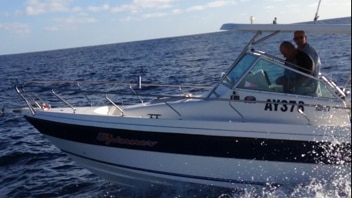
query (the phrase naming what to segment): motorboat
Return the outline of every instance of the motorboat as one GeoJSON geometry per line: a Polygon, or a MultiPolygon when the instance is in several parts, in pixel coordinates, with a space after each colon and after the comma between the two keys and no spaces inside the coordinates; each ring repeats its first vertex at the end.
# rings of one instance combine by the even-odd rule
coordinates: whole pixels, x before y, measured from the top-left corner
{"type": "Polygon", "coordinates": [[[274,186],[306,182],[315,179],[327,180],[336,174],[351,174],[351,119],[350,82],[345,87],[337,86],[335,82],[325,75],[311,76],[286,64],[283,59],[256,49],[253,47],[281,32],[291,32],[297,30],[303,30],[309,33],[332,34],[351,34],[351,24],[224,24],[220,29],[228,31],[254,31],[254,35],[227,71],[223,73],[219,82],[211,86],[191,86],[147,84],[141,81],[130,83],[79,81],[32,81],[16,86],[16,90],[27,106],[21,110],[26,120],[63,152],[79,164],[97,175],[117,183],[129,186],[158,185],[172,185],[181,182],[230,188],[239,185],[267,185],[274,186]],[[275,80],[287,71],[305,79],[289,90],[275,80]],[[161,87],[156,94],[147,87],[161,87]],[[92,99],[101,101],[100,105],[92,105],[92,99]]]}

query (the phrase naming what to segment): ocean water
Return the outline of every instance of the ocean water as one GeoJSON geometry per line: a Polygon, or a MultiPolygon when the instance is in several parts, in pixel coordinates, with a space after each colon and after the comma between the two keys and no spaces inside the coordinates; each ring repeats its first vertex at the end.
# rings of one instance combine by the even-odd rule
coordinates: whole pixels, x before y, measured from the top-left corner
{"type": "MultiPolygon", "coordinates": [[[[351,197],[351,175],[339,175],[331,181],[317,181],[313,179],[311,182],[296,186],[283,186],[274,189],[266,187],[250,186],[246,188],[226,189],[204,186],[202,187],[188,184],[171,187],[152,186],[147,189],[130,189],[100,178],[79,166],[54,146],[19,114],[15,110],[25,106],[24,101],[16,94],[15,85],[31,80],[71,80],[136,82],[139,75],[145,83],[193,85],[192,84],[212,85],[219,80],[221,72],[225,72],[254,33],[232,32],[217,32],[204,34],[124,43],[78,48],[0,56],[1,79],[0,92],[0,197],[153,197],[248,197],[351,197]]],[[[341,86],[351,73],[351,35],[308,35],[308,42],[317,49],[323,63],[321,72],[332,78],[341,86]]],[[[292,40],[292,34],[282,34],[254,48],[279,56],[278,46],[282,40],[292,40]]],[[[325,22],[350,23],[351,17],[325,22]]]]}

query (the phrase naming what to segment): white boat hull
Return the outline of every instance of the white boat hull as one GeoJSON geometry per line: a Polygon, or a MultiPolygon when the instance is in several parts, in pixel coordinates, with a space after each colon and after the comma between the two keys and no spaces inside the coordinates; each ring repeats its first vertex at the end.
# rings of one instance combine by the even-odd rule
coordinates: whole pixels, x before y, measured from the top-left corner
{"type": "Polygon", "coordinates": [[[275,125],[269,124],[222,122],[210,122],[194,121],[150,119],[116,117],[69,114],[62,116],[62,114],[42,111],[31,117],[25,117],[54,144],[74,160],[94,173],[108,179],[121,184],[140,187],[150,184],[172,185],[178,182],[183,182],[224,187],[233,187],[239,185],[281,185],[308,182],[313,178],[320,179],[325,179],[338,174],[346,174],[350,167],[346,151],[350,145],[343,145],[338,148],[342,151],[336,154],[331,145],[325,145],[325,151],[317,147],[322,142],[331,142],[333,138],[348,139],[348,131],[327,129],[312,126],[279,124],[275,125]],[[340,157],[334,161],[329,161],[333,155],[340,157]],[[267,128],[264,133],[262,127],[267,128]],[[330,134],[334,132],[335,138],[330,134]]]}
{"type": "Polygon", "coordinates": [[[70,156],[75,161],[92,172],[109,180],[124,185],[133,186],[138,188],[147,186],[152,184],[157,185],[174,185],[179,182],[183,182],[231,188],[240,185],[290,185],[308,182],[312,179],[320,180],[340,175],[345,175],[350,168],[349,164],[335,166],[320,164],[291,163],[270,161],[246,160],[226,158],[208,157],[188,155],[181,155],[165,153],[113,148],[108,148],[101,146],[95,146],[48,137],[48,139],[70,156]],[[75,152],[68,152],[68,150],[74,150],[75,152]]]}

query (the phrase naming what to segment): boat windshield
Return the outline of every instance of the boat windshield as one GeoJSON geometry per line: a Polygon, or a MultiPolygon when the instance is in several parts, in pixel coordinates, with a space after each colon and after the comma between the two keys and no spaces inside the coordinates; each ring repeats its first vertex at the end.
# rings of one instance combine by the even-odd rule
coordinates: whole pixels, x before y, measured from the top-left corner
{"type": "Polygon", "coordinates": [[[238,60],[240,61],[235,62],[231,69],[228,73],[223,76],[222,80],[215,89],[211,92],[210,93],[209,97],[216,97],[216,98],[221,96],[225,93],[230,89],[230,90],[234,87],[245,74],[249,70],[253,63],[258,57],[252,54],[248,53],[247,53],[238,60]]]}
{"type": "Polygon", "coordinates": [[[262,55],[245,75],[237,85],[237,88],[254,90],[271,92],[292,94],[319,97],[336,98],[336,95],[333,94],[332,88],[321,79],[313,76],[302,73],[288,66],[283,65],[283,62],[276,60],[271,59],[266,57],[262,55]]]}
{"type": "Polygon", "coordinates": [[[289,66],[285,66],[283,59],[274,58],[268,55],[254,53],[246,53],[232,68],[222,79],[221,83],[214,90],[211,95],[211,97],[218,97],[225,96],[228,91],[236,88],[249,90],[271,92],[289,94],[302,95],[316,97],[336,98],[333,87],[329,86],[323,79],[314,77],[298,71],[289,66]]]}
{"type": "Polygon", "coordinates": [[[242,57],[238,63],[232,69],[223,80],[221,84],[224,85],[229,88],[232,89],[234,85],[238,83],[238,82],[245,73],[249,70],[253,63],[258,57],[252,54],[247,53],[246,55],[242,57]]]}

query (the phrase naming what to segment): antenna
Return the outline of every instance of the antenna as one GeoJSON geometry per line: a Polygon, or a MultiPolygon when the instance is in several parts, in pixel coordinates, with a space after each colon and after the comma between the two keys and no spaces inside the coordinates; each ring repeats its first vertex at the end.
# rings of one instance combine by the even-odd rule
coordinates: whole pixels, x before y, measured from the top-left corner
{"type": "Polygon", "coordinates": [[[318,6],[315,14],[314,21],[314,25],[316,23],[318,18],[319,18],[318,13],[320,6],[321,0],[319,0],[318,6]]]}

